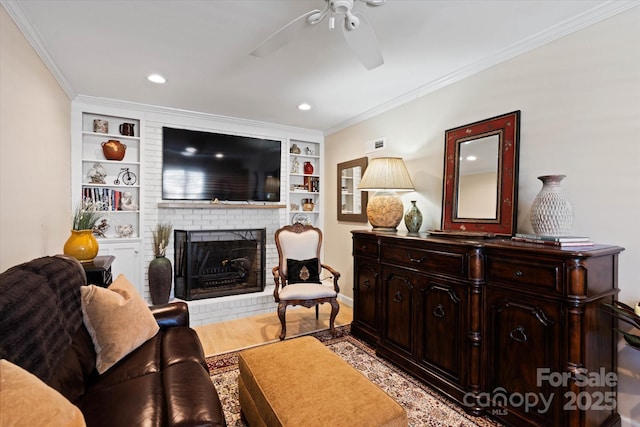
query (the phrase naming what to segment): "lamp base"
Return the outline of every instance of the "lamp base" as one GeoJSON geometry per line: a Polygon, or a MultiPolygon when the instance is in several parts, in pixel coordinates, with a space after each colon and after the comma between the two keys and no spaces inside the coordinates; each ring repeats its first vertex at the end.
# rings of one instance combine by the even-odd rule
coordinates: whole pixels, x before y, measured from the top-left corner
{"type": "Polygon", "coordinates": [[[402,219],[404,214],[404,210],[402,201],[395,191],[376,191],[367,203],[367,217],[374,231],[389,232],[395,232],[402,219]]]}
{"type": "Polygon", "coordinates": [[[372,229],[372,231],[377,232],[382,232],[393,233],[397,232],[397,228],[395,227],[381,227],[373,226],[372,229]]]}

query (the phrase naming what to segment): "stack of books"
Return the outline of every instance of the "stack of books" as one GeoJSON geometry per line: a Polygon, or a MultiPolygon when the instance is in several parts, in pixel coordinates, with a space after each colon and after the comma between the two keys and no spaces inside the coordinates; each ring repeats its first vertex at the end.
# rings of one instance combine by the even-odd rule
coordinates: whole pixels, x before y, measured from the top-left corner
{"type": "Polygon", "coordinates": [[[552,236],[521,233],[516,233],[512,240],[517,241],[547,245],[565,247],[593,246],[594,244],[588,237],[576,236],[552,236]]]}

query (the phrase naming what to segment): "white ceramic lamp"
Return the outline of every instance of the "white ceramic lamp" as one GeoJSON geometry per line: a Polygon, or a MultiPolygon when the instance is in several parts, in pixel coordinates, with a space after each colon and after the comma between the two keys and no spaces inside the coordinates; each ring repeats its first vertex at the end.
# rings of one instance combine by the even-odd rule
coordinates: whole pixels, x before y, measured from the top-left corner
{"type": "Polygon", "coordinates": [[[396,231],[404,215],[404,209],[402,201],[395,191],[410,191],[414,190],[413,184],[402,158],[393,157],[372,158],[358,186],[358,190],[376,191],[369,199],[367,205],[367,217],[372,226],[374,231],[396,231]]]}

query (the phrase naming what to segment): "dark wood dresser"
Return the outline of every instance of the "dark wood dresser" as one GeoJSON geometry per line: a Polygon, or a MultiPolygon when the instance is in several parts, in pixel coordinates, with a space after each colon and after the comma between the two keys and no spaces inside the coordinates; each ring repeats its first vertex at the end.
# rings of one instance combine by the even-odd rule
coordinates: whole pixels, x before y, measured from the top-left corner
{"type": "Polygon", "coordinates": [[[616,410],[616,373],[617,356],[614,318],[602,310],[602,304],[617,299],[617,264],[622,247],[599,245],[581,248],[560,248],[500,239],[466,239],[353,230],[354,282],[354,314],[352,334],[374,345],[378,355],[388,359],[462,405],[472,415],[489,415],[511,426],[620,426],[620,417],[616,410]]]}

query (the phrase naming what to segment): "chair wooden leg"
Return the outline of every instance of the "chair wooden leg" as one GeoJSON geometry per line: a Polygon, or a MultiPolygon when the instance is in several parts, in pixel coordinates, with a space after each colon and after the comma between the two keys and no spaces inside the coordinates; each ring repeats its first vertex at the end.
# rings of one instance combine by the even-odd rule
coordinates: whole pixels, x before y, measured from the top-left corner
{"type": "Polygon", "coordinates": [[[335,336],[335,329],[334,322],[335,324],[335,319],[339,311],[339,304],[336,298],[332,298],[330,302],[331,307],[330,322],[330,330],[335,336]]]}
{"type": "Polygon", "coordinates": [[[278,305],[278,316],[280,320],[281,324],[281,333],[279,337],[280,340],[284,340],[284,339],[286,335],[286,324],[285,315],[287,306],[285,302],[280,301],[278,305]]]}

